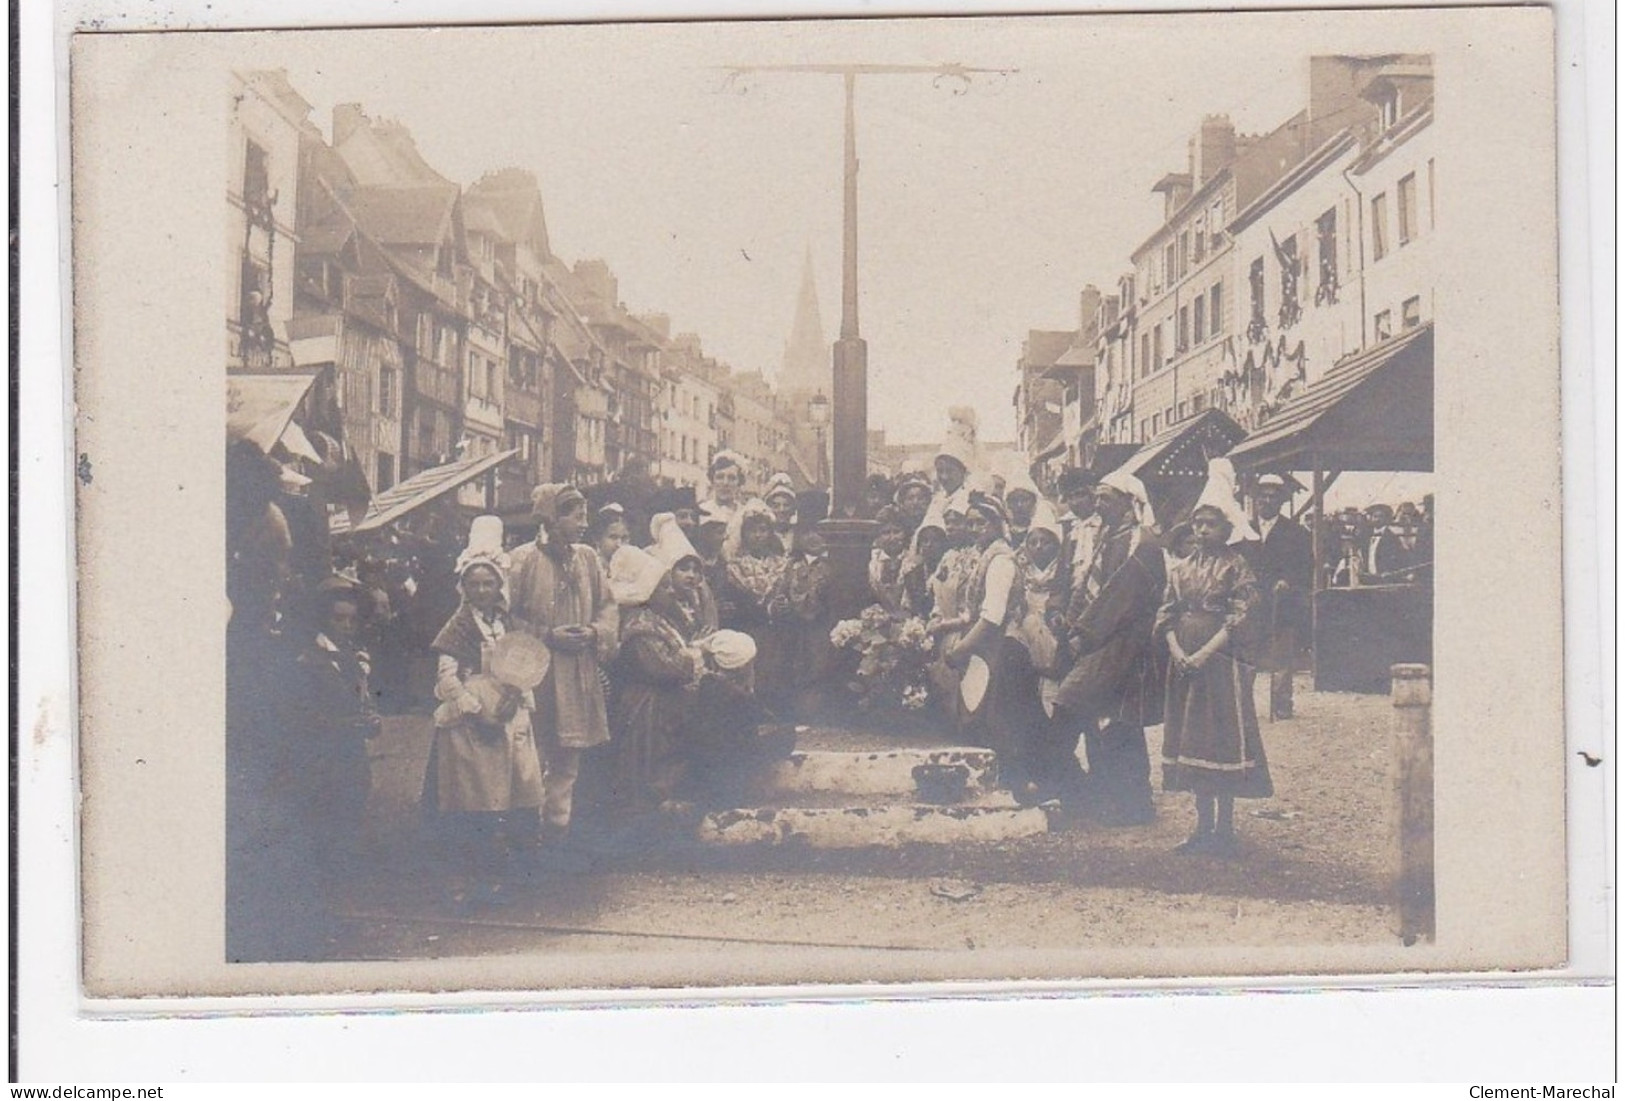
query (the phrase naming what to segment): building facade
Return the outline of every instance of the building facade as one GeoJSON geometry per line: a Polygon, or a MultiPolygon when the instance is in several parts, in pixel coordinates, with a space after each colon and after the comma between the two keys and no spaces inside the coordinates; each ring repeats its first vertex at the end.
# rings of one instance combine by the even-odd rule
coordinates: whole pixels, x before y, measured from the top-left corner
{"type": "Polygon", "coordinates": [[[228,369],[246,371],[284,369],[293,366],[286,328],[295,308],[296,209],[300,178],[301,144],[311,127],[308,117],[312,107],[290,85],[284,71],[258,70],[232,73],[230,132],[231,175],[227,187],[227,283],[226,320],[228,369]]]}

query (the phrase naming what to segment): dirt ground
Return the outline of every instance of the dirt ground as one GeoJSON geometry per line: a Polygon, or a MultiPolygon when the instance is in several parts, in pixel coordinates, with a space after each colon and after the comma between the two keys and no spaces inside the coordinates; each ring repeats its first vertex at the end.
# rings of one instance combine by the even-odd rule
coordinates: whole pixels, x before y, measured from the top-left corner
{"type": "MultiPolygon", "coordinates": [[[[1083,824],[1011,842],[842,851],[705,848],[670,837],[654,848],[604,836],[589,836],[542,868],[514,878],[504,899],[472,910],[454,905],[414,813],[429,735],[425,719],[392,719],[378,749],[371,823],[371,872],[354,883],[344,907],[349,920],[333,955],[345,958],[394,959],[548,951],[728,951],[741,945],[819,945],[901,950],[1392,944],[1389,750],[1392,709],[1386,697],[1313,693],[1300,681],[1297,718],[1262,727],[1277,796],[1236,804],[1243,851],[1232,859],[1175,853],[1195,818],[1188,796],[1157,794],[1158,820],[1151,826],[1115,829],[1083,824]]],[[[819,734],[818,748],[871,748],[864,736],[819,734]]],[[[1153,760],[1159,755],[1160,727],[1147,732],[1153,760]]]]}

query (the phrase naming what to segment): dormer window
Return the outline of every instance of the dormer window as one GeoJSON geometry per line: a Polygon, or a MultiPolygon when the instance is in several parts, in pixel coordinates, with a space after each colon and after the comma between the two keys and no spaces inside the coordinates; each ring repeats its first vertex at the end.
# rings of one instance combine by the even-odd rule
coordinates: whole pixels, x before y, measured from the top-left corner
{"type": "Polygon", "coordinates": [[[1377,101],[1381,127],[1385,131],[1396,125],[1400,116],[1400,96],[1397,88],[1390,86],[1379,95],[1377,101]]]}

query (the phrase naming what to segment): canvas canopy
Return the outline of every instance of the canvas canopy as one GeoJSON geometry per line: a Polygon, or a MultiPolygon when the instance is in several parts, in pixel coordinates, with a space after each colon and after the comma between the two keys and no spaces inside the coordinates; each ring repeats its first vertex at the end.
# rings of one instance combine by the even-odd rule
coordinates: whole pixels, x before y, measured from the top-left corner
{"type": "Polygon", "coordinates": [[[341,514],[331,517],[329,523],[331,534],[359,534],[383,527],[494,469],[518,453],[518,449],[509,449],[484,456],[460,460],[421,472],[376,495],[359,523],[351,524],[349,517],[341,514]]]}

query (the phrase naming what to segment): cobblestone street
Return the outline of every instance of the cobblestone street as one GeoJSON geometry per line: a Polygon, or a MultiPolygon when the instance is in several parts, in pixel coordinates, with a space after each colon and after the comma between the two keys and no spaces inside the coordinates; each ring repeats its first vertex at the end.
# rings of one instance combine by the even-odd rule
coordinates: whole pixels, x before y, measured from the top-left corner
{"type": "MultiPolygon", "coordinates": [[[[709,848],[674,838],[657,848],[630,848],[585,836],[550,866],[515,880],[506,899],[471,912],[445,899],[443,874],[423,840],[414,809],[428,745],[428,723],[415,717],[392,720],[377,748],[374,797],[369,811],[371,876],[356,883],[348,902],[346,939],[334,951],[350,958],[444,957],[494,953],[695,951],[722,954],[741,947],[847,946],[880,949],[967,950],[1200,946],[1377,945],[1394,942],[1393,911],[1385,892],[1392,860],[1387,770],[1392,707],[1386,697],[1312,693],[1302,677],[1297,718],[1264,727],[1278,796],[1237,803],[1244,852],[1234,860],[1173,852],[1192,824],[1188,796],[1157,794],[1158,821],[1149,827],[1110,829],[1083,823],[1012,841],[819,851],[794,848],[709,848]]],[[[1160,730],[1149,734],[1155,758],[1160,730]]]]}

